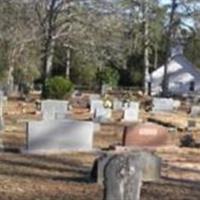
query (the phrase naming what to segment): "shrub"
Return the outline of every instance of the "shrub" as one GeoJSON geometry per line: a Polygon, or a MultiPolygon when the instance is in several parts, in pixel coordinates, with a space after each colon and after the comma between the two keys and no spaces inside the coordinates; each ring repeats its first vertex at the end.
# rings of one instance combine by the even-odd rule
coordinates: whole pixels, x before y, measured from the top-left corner
{"type": "Polygon", "coordinates": [[[108,67],[106,68],[97,74],[98,78],[99,79],[100,79],[103,84],[108,84],[110,86],[117,86],[119,81],[120,75],[119,77],[119,72],[116,70],[112,68],[108,67]]]}
{"type": "Polygon", "coordinates": [[[55,77],[47,79],[46,83],[45,84],[44,95],[45,93],[45,98],[62,99],[64,98],[71,93],[73,89],[73,85],[71,81],[70,80],[59,76],[55,76],[55,77]]]}

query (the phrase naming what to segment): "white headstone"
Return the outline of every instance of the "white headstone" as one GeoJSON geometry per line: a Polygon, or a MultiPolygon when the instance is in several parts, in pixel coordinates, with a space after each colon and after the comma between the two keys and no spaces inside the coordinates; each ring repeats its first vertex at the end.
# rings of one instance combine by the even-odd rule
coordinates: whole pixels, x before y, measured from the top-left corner
{"type": "Polygon", "coordinates": [[[169,98],[154,98],[153,101],[153,107],[152,111],[155,112],[172,112],[173,110],[173,108],[174,104],[173,99],[169,98]]]}
{"type": "Polygon", "coordinates": [[[93,142],[93,135],[94,127],[93,122],[88,122],[72,120],[49,120],[47,121],[32,121],[27,124],[27,149],[29,153],[45,153],[72,151],[85,151],[92,150],[93,142]]]}
{"type": "Polygon", "coordinates": [[[46,101],[42,101],[41,107],[42,115],[44,120],[52,120],[57,119],[57,116],[60,115],[64,116],[68,111],[68,103],[69,105],[68,101],[56,100],[44,100],[46,101]]]}
{"type": "Polygon", "coordinates": [[[100,107],[99,107],[95,109],[95,115],[94,117],[95,121],[101,121],[99,122],[108,121],[110,118],[111,120],[112,114],[112,110],[108,108],[100,107]]]}
{"type": "Polygon", "coordinates": [[[196,105],[192,106],[191,109],[190,116],[193,117],[199,117],[200,115],[200,106],[196,105]]]}
{"type": "Polygon", "coordinates": [[[0,90],[0,130],[2,130],[4,126],[3,109],[4,105],[4,95],[3,91],[0,90]]]}
{"type": "Polygon", "coordinates": [[[139,117],[139,105],[137,109],[132,108],[128,108],[124,110],[124,116],[123,121],[128,122],[134,122],[138,121],[139,117]]]}
{"type": "Polygon", "coordinates": [[[96,109],[99,108],[103,108],[104,106],[103,105],[103,101],[101,100],[92,100],[90,103],[90,113],[93,114],[94,114],[96,109]]]}

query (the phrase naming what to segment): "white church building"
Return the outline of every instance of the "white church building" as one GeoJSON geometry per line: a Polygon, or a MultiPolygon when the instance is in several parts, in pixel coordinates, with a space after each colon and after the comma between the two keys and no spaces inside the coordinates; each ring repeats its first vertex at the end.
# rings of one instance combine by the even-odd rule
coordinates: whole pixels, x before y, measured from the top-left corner
{"type": "MultiPolygon", "coordinates": [[[[167,69],[168,85],[168,90],[171,94],[180,95],[185,95],[189,94],[193,92],[200,92],[200,70],[191,63],[183,54],[183,49],[181,46],[177,46],[177,47],[173,49],[171,53],[171,57],[169,61],[167,69]]],[[[164,65],[152,72],[151,77],[151,91],[152,95],[157,95],[161,93],[162,91],[162,84],[164,73],[164,65]]]]}

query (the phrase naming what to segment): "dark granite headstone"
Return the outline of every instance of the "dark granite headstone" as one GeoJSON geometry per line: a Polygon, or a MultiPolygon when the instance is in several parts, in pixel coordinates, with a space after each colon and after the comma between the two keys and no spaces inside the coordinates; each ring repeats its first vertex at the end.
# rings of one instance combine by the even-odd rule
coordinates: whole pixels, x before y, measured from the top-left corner
{"type": "Polygon", "coordinates": [[[124,131],[123,140],[123,145],[125,146],[129,146],[150,147],[155,147],[164,145],[167,143],[168,131],[165,127],[158,125],[154,123],[141,123],[135,126],[126,127],[124,131]]]}

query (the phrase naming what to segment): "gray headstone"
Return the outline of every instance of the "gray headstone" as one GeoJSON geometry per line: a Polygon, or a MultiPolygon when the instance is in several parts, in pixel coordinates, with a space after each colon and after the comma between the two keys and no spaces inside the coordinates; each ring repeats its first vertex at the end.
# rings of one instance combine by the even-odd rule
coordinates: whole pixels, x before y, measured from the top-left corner
{"type": "Polygon", "coordinates": [[[108,162],[105,168],[105,176],[104,189],[105,187],[104,196],[104,200],[139,200],[140,198],[140,194],[142,183],[142,174],[141,163],[141,159],[139,154],[122,154],[120,155],[114,155],[108,162]]]}
{"type": "MultiPolygon", "coordinates": [[[[141,164],[141,169],[143,170],[143,174],[142,181],[147,182],[156,181],[160,179],[161,171],[161,159],[157,156],[152,153],[148,152],[143,152],[143,150],[140,154],[143,163],[143,167],[141,164]]],[[[104,173],[105,167],[112,156],[113,158],[113,154],[107,154],[98,158],[95,162],[96,165],[97,163],[96,169],[97,167],[96,172],[92,172],[94,173],[92,174],[97,178],[97,181],[99,185],[103,185],[104,179],[104,173]],[[95,173],[95,176],[94,174],[95,173]]]]}
{"type": "Polygon", "coordinates": [[[69,113],[68,108],[68,103],[69,105],[68,101],[56,100],[44,100],[46,101],[42,101],[41,108],[43,119],[44,120],[56,120],[57,118],[60,119],[59,117],[56,117],[60,115],[64,116],[68,111],[69,113]]]}
{"type": "Polygon", "coordinates": [[[85,151],[92,150],[93,142],[93,133],[94,129],[93,122],[78,121],[72,120],[50,120],[46,121],[33,121],[28,123],[27,128],[27,147],[28,152],[38,153],[60,151],[85,151]]]}
{"type": "Polygon", "coordinates": [[[200,115],[200,106],[195,106],[197,105],[193,106],[192,106],[190,114],[191,117],[199,117],[200,115]]]}
{"type": "Polygon", "coordinates": [[[174,107],[173,108],[174,103],[173,99],[165,98],[154,98],[153,101],[153,106],[152,111],[155,112],[171,112],[173,111],[174,107]]]}

